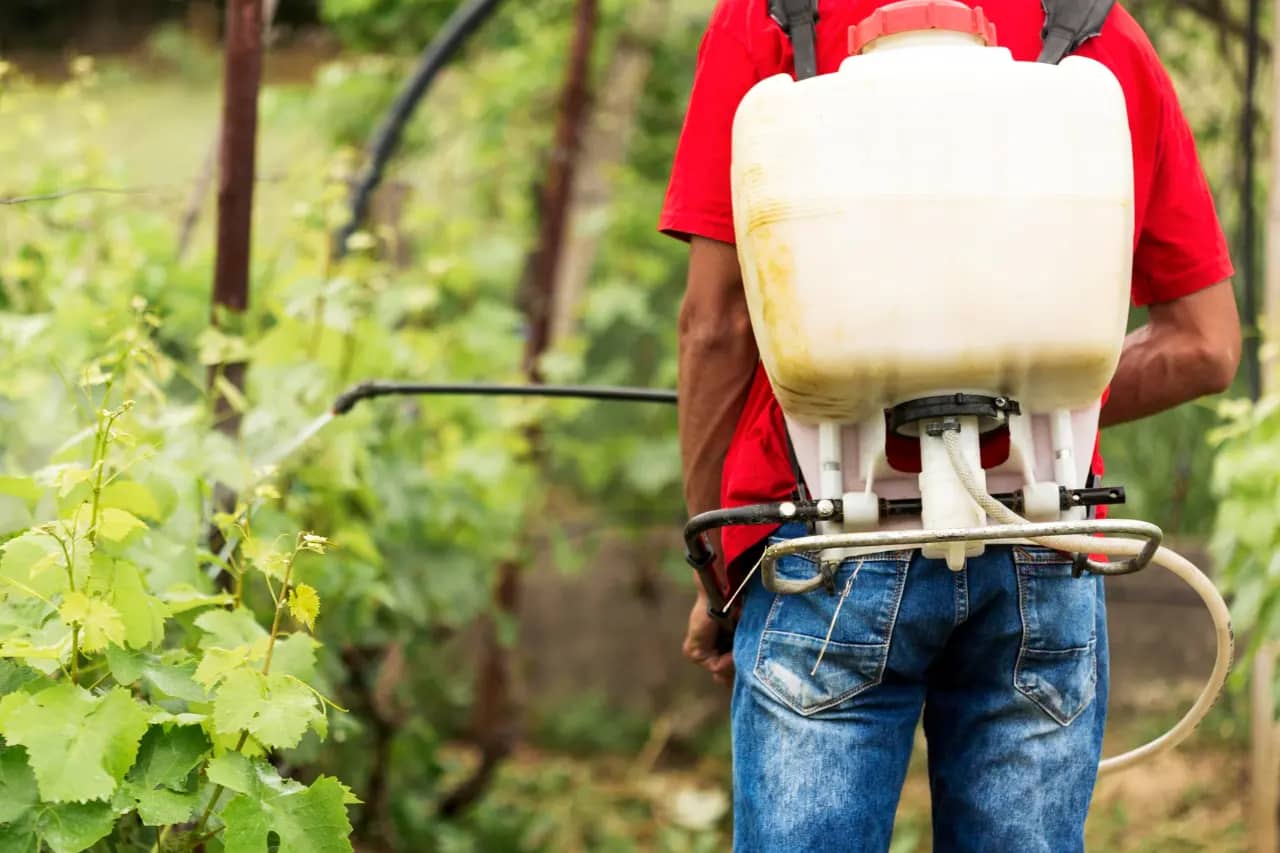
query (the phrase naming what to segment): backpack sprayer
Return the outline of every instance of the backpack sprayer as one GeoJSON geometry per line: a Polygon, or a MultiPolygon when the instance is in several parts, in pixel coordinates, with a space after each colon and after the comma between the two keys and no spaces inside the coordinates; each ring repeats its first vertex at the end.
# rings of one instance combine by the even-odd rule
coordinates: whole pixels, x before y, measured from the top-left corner
{"type": "MultiPolygon", "coordinates": [[[[777,594],[806,594],[824,585],[842,559],[888,549],[913,548],[959,572],[989,544],[1034,544],[1073,554],[1074,575],[1123,575],[1156,564],[1176,574],[1199,595],[1213,618],[1218,648],[1211,676],[1190,710],[1171,730],[1141,748],[1102,762],[1099,773],[1116,772],[1178,745],[1202,720],[1224,685],[1233,655],[1228,607],[1209,579],[1186,559],[1161,545],[1162,531],[1145,521],[1091,519],[1090,508],[1124,502],[1124,489],[1092,485],[1089,463],[1103,394],[1120,358],[1129,301],[1133,231],[1132,155],[1123,92],[1103,64],[1067,54],[1100,29],[1112,4],[1047,0],[1044,50],[1039,63],[1014,62],[981,10],[952,0],[911,0],[882,7],[850,31],[851,56],[836,74],[814,77],[814,0],[772,0],[771,12],[796,43],[797,81],[783,74],[762,81],[746,95],[735,118],[732,173],[737,248],[759,354],[784,413],[803,499],[718,510],[695,516],[685,527],[687,555],[707,593],[710,613],[731,636],[731,615],[712,568],[715,557],[703,534],[728,525],[808,523],[813,534],[768,546],[757,564],[764,587],[777,594]],[[920,474],[908,476],[889,465],[884,445],[890,432],[919,442],[920,474]],[[816,574],[806,581],[779,578],[778,559],[801,552],[815,555],[816,574]],[[984,433],[1008,430],[1008,457],[985,470],[979,453],[984,433]]],[[[454,385],[373,382],[353,387],[278,455],[286,455],[365,398],[446,394],[559,397],[671,404],[672,391],[582,386],[454,385]]]]}
{"type": "MultiPolygon", "coordinates": [[[[687,529],[690,561],[706,578],[713,557],[700,534],[723,525],[810,522],[812,535],[770,545],[757,564],[765,587],[776,594],[803,594],[829,584],[835,567],[848,557],[894,548],[915,548],[959,572],[989,544],[1030,543],[1074,554],[1074,576],[1128,574],[1155,562],[1194,588],[1213,616],[1218,646],[1212,676],[1190,711],[1171,731],[1142,748],[1102,763],[1101,773],[1122,769],[1180,743],[1201,720],[1222,688],[1233,655],[1228,608],[1205,574],[1161,543],[1161,530],[1146,522],[1090,519],[1090,506],[1123,502],[1123,489],[1089,487],[1101,398],[1120,360],[1130,296],[1134,217],[1132,155],[1124,93],[1107,67],[1083,57],[1062,58],[1102,26],[1112,3],[1046,2],[1046,34],[1041,63],[1014,62],[981,10],[953,0],[907,0],[880,8],[850,30],[850,54],[837,73],[796,80],[782,73],[759,82],[744,98],[734,120],[732,182],[737,246],[756,342],[785,419],[801,483],[816,486],[815,498],[722,511],[695,518],[687,529]],[[889,466],[885,446],[889,431],[919,443],[920,474],[905,474],[889,466]],[[781,579],[774,570],[780,557],[802,553],[815,555],[816,574],[808,580],[781,579]],[[985,471],[980,452],[984,433],[1008,430],[1009,456],[985,471]]],[[[775,0],[789,33],[812,39],[813,4],[807,0],[775,0]]],[[[797,66],[812,69],[812,45],[796,45],[797,66]]]]}

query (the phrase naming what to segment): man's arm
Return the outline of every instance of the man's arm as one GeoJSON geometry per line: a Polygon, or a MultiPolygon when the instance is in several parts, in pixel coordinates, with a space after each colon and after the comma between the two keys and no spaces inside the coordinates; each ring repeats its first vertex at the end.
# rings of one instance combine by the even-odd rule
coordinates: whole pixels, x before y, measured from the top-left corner
{"type": "MultiPolygon", "coordinates": [[[[687,290],[679,313],[679,426],[686,504],[691,515],[719,508],[722,465],[748,394],[758,358],[735,248],[728,244],[695,236],[691,240],[687,290]]],[[[733,656],[716,650],[718,626],[708,615],[705,591],[698,584],[698,596],[691,611],[683,651],[687,658],[709,670],[717,682],[727,685],[732,683],[733,656]]]]}
{"type": "Polygon", "coordinates": [[[679,313],[678,342],[679,431],[683,465],[686,505],[691,515],[719,508],[722,465],[754,376],[758,355],[752,331],[736,251],[732,245],[694,236],[691,240],[687,288],[679,313]]]}
{"type": "Polygon", "coordinates": [[[1232,384],[1240,359],[1241,337],[1238,314],[1232,286],[1228,280],[1172,301],[1150,305],[1147,324],[1135,330],[1127,337],[1107,402],[1101,413],[1101,426],[1108,426],[1142,418],[1206,395],[1222,392],[1232,384]]]}

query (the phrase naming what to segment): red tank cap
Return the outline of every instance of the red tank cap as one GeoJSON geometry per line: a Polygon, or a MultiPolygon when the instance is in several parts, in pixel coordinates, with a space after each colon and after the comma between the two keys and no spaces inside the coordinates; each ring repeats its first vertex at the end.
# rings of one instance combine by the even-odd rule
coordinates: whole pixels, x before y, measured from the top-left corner
{"type": "Polygon", "coordinates": [[[957,0],[902,0],[881,7],[849,29],[849,55],[857,55],[878,38],[901,33],[934,29],[953,31],[975,36],[989,46],[996,45],[996,29],[981,7],[971,7],[957,0]]]}

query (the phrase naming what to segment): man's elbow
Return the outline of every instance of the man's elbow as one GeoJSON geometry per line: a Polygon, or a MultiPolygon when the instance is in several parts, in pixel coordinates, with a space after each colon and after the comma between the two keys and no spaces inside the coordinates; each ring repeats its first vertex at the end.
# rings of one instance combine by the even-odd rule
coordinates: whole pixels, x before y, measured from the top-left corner
{"type": "Polygon", "coordinates": [[[686,300],[680,311],[678,329],[681,349],[686,351],[703,352],[715,351],[740,346],[743,341],[752,339],[752,326],[745,301],[732,301],[728,304],[704,305],[694,300],[686,300]]]}
{"type": "Polygon", "coordinates": [[[1229,390],[1234,382],[1241,360],[1241,337],[1238,327],[1232,332],[1222,335],[1215,339],[1202,341],[1197,348],[1191,367],[1191,372],[1195,379],[1199,396],[1219,394],[1229,390]]]}

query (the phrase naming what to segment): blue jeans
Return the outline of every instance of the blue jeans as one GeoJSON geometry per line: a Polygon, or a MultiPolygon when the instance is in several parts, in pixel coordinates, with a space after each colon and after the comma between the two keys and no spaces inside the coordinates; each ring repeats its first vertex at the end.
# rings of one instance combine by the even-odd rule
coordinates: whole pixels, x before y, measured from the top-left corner
{"type": "MultiPolygon", "coordinates": [[[[959,573],[911,551],[888,552],[844,561],[832,585],[804,595],[774,596],[754,577],[747,592],[733,650],[737,669],[732,712],[735,803],[735,851],[886,851],[888,846],[920,714],[927,738],[935,851],[1065,853],[1084,850],[1083,828],[1093,790],[1105,720],[1108,665],[1104,595],[1100,577],[1073,578],[1067,557],[1041,547],[991,546],[959,573]]],[[[795,579],[812,577],[817,569],[809,558],[797,554],[779,561],[778,575],[795,579]]],[[[789,525],[772,542],[805,534],[803,526],[789,525]]]]}

